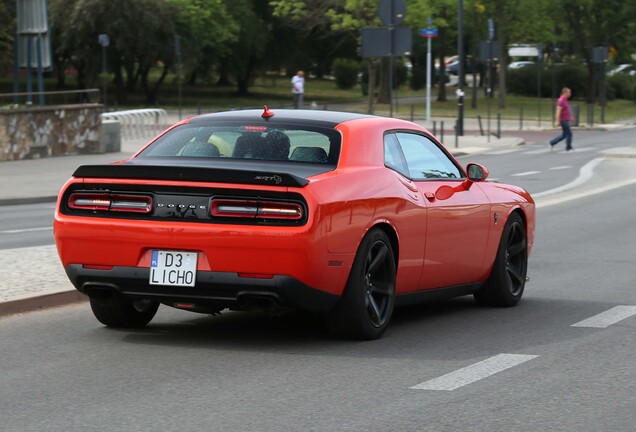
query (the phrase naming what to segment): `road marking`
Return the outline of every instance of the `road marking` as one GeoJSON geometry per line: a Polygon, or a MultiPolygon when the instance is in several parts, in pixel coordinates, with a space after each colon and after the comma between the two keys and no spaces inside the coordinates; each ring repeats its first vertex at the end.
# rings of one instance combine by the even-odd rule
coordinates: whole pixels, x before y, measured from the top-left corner
{"type": "Polygon", "coordinates": [[[0,234],[13,234],[30,232],[43,231],[48,230],[52,230],[52,227],[39,227],[35,228],[20,229],[10,230],[4,230],[0,231],[0,234]]]}
{"type": "Polygon", "coordinates": [[[539,149],[541,150],[536,150],[526,151],[523,153],[521,154],[526,155],[534,155],[546,153],[550,152],[550,149],[539,149]]]}
{"type": "MultiPolygon", "coordinates": [[[[593,151],[597,150],[597,149],[593,147],[591,147],[581,148],[577,147],[573,149],[575,153],[579,153],[593,151]]],[[[572,153],[570,151],[562,150],[557,152],[560,154],[568,154],[572,153]]]]}
{"type": "Polygon", "coordinates": [[[572,166],[556,166],[558,167],[554,167],[548,168],[551,170],[563,170],[572,168],[572,166]]]}
{"type": "Polygon", "coordinates": [[[492,152],[489,154],[496,155],[500,155],[512,153],[517,152],[523,151],[520,149],[504,149],[506,150],[501,150],[492,152]]]}
{"type": "Polygon", "coordinates": [[[574,188],[583,184],[588,181],[593,177],[594,173],[594,168],[602,162],[605,158],[598,158],[594,159],[586,164],[580,169],[579,176],[571,182],[560,187],[555,188],[550,190],[538,193],[532,194],[533,198],[541,197],[574,188]]]}
{"type": "Polygon", "coordinates": [[[521,177],[522,176],[526,176],[531,175],[538,174],[541,172],[539,171],[527,171],[529,172],[525,172],[513,174],[510,176],[517,176],[521,177]]]}
{"type": "Polygon", "coordinates": [[[579,322],[572,325],[574,327],[581,327],[604,328],[630,317],[636,314],[636,306],[620,305],[585,320],[579,322]]]}
{"type": "Polygon", "coordinates": [[[420,390],[446,390],[451,391],[485,378],[528,361],[539,356],[536,355],[507,354],[500,354],[493,357],[434,379],[421,383],[409,388],[420,390]]]}

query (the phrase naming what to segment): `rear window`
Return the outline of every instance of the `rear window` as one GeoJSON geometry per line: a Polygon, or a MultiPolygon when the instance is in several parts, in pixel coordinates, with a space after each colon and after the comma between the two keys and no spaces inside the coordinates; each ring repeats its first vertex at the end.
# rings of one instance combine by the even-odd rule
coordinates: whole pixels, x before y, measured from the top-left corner
{"type": "Polygon", "coordinates": [[[279,124],[272,126],[241,124],[203,125],[185,124],[175,128],[157,140],[141,153],[137,158],[210,158],[217,159],[290,161],[296,163],[329,164],[336,166],[340,150],[340,134],[333,129],[317,127],[304,127],[296,125],[285,125],[279,124]]]}

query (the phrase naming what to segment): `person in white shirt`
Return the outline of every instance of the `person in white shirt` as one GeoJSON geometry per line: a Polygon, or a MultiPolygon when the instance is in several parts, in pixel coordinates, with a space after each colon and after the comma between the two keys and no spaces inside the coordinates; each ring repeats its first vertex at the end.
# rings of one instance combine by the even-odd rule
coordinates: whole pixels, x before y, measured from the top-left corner
{"type": "Polygon", "coordinates": [[[304,71],[299,70],[295,76],[291,79],[292,87],[292,91],[294,99],[294,109],[302,109],[303,105],[304,83],[304,71]]]}

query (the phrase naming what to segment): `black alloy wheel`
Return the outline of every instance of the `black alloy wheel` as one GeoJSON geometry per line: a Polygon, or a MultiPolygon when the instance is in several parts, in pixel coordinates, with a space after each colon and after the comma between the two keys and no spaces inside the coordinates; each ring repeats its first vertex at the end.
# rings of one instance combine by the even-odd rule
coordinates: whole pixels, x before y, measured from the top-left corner
{"type": "Polygon", "coordinates": [[[369,231],[359,246],[345,290],[338,304],[327,316],[327,322],[331,331],[339,336],[356,339],[367,340],[376,339],[382,336],[387,327],[393,312],[395,297],[396,266],[394,253],[390,242],[387,236],[381,229],[376,228],[369,231]]]}
{"type": "Polygon", "coordinates": [[[392,303],[394,292],[394,288],[395,270],[392,259],[389,259],[390,252],[388,244],[378,239],[371,247],[367,255],[364,267],[364,281],[366,298],[365,303],[369,319],[374,327],[379,327],[384,326],[390,317],[390,307],[392,303]]]}
{"type": "Polygon", "coordinates": [[[519,214],[513,213],[509,218],[504,228],[493,267],[489,278],[482,288],[475,292],[474,296],[477,302],[486,306],[508,307],[516,305],[521,299],[525,286],[527,270],[528,252],[527,236],[524,222],[519,214]]]}

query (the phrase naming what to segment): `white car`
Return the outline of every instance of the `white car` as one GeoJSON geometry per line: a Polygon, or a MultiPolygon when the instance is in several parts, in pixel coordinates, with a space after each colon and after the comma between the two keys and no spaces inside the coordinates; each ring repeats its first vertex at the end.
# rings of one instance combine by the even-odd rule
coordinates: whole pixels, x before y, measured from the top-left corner
{"type": "Polygon", "coordinates": [[[535,65],[535,62],[531,61],[517,61],[509,64],[508,67],[510,69],[519,69],[535,65]]]}
{"type": "Polygon", "coordinates": [[[627,74],[632,76],[636,76],[636,67],[632,64],[621,64],[611,70],[607,73],[608,76],[612,76],[618,74],[627,74]]]}

